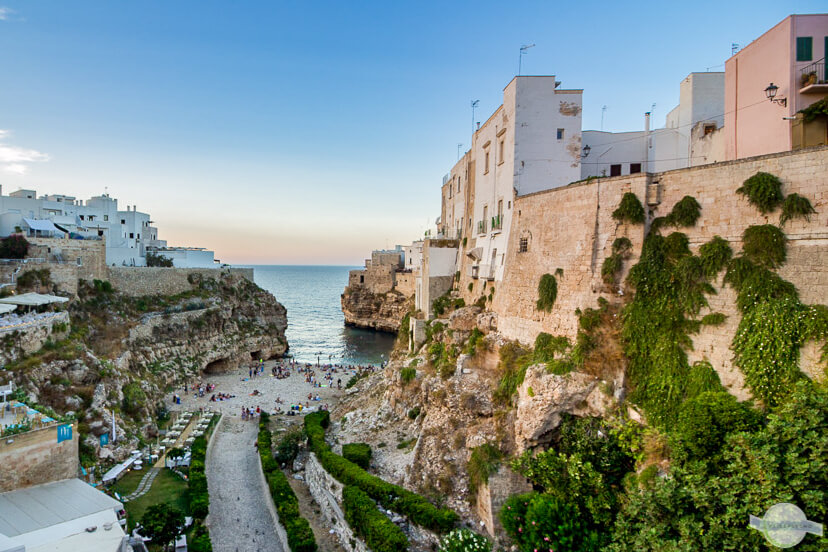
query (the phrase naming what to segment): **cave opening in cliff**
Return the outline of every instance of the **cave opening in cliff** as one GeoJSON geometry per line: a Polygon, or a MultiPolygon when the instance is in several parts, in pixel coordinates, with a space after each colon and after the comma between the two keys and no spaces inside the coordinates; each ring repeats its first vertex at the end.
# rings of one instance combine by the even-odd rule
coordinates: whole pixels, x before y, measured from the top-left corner
{"type": "Polygon", "coordinates": [[[203,370],[204,374],[218,374],[227,373],[231,368],[231,364],[228,358],[223,358],[211,362],[207,364],[203,370]]]}
{"type": "Polygon", "coordinates": [[[262,353],[261,351],[251,351],[250,354],[252,360],[257,361],[263,358],[262,355],[261,357],[262,353]]]}

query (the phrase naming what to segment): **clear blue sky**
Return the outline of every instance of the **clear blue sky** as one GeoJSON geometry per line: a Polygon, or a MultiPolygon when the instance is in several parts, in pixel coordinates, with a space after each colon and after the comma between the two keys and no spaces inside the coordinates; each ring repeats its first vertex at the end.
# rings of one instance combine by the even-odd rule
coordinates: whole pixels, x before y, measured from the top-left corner
{"type": "Polygon", "coordinates": [[[584,128],[599,128],[602,105],[607,105],[605,130],[641,129],[643,114],[654,102],[657,126],[677,103],[679,81],[691,71],[722,70],[732,42],[745,45],[789,14],[825,12],[825,2],[568,2],[357,2],[197,1],[85,2],[0,0],[0,181],[6,194],[21,187],[87,198],[107,190],[121,202],[151,213],[165,239],[174,244],[212,247],[225,263],[358,264],[372,249],[415,240],[438,215],[441,178],[457,160],[457,143],[470,144],[471,99],[481,100],[477,119],[483,121],[501,103],[503,88],[517,71],[519,45],[536,43],[524,58],[523,74],[556,74],[566,88],[584,88],[584,128]]]}

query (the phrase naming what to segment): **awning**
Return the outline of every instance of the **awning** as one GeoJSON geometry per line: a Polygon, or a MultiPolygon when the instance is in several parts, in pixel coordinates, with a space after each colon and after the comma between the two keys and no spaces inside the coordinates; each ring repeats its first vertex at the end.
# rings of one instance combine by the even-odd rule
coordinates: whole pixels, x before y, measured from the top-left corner
{"type": "Polygon", "coordinates": [[[482,247],[478,247],[471,249],[466,255],[473,259],[478,261],[482,259],[482,247]]]}
{"type": "Polygon", "coordinates": [[[68,301],[68,298],[51,295],[47,295],[35,293],[27,293],[20,295],[7,297],[0,299],[0,304],[18,305],[27,306],[37,306],[55,303],[63,303],[68,301]]]}
{"type": "Polygon", "coordinates": [[[10,304],[0,304],[0,315],[9,313],[15,310],[16,309],[16,305],[10,304]]]}
{"type": "Polygon", "coordinates": [[[49,220],[35,219],[23,218],[23,220],[28,227],[32,230],[37,231],[43,231],[54,232],[58,233],[61,231],[49,220]]]}

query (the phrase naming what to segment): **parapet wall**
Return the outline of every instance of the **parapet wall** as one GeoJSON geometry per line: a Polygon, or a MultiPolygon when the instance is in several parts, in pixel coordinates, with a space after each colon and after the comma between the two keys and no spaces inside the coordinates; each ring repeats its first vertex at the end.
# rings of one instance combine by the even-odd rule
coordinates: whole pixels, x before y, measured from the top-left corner
{"type": "Polygon", "coordinates": [[[330,530],[336,534],[344,549],[350,552],[370,552],[363,541],[355,535],[345,519],[341,505],[343,485],[327,473],[317,459],[315,453],[309,453],[305,466],[305,478],[311,496],[322,512],[321,518],[331,521],[330,530]]]}
{"type": "MultiPolygon", "coordinates": [[[[828,146],[654,174],[598,179],[521,197],[515,200],[503,282],[498,284],[492,307],[498,314],[498,330],[506,337],[530,344],[540,331],[574,338],[577,331],[576,309],[594,307],[602,294],[611,300],[618,300],[620,289],[604,285],[601,276],[601,267],[616,238],[626,236],[632,241],[634,255],[624,263],[621,282],[631,266],[637,262],[645,233],[645,225],[621,224],[611,217],[625,192],[633,192],[649,211],[648,221],[667,215],[678,201],[689,194],[702,205],[700,218],[694,227],[677,229],[687,235],[693,252],[716,235],[728,240],[736,255],[742,250],[741,235],[749,225],[779,224],[779,211],[764,216],[735,190],[748,178],[761,170],[773,174],[783,182],[783,194],[798,193],[808,198],[817,212],[809,221],[798,219],[788,222],[782,230],[788,235],[788,260],[778,273],[797,287],[804,303],[825,303],[828,296],[828,146]],[[556,274],[558,288],[557,301],[549,314],[535,309],[539,279],[544,273],[556,274]],[[527,239],[528,251],[519,253],[520,238],[527,239]]],[[[709,297],[711,312],[721,312],[728,316],[725,324],[717,327],[706,326],[694,339],[694,350],[689,352],[691,362],[704,358],[710,361],[719,373],[723,383],[738,396],[745,396],[741,372],[732,365],[730,344],[740,320],[733,291],[718,281],[717,294],[709,297]]],[[[803,369],[810,370],[808,351],[803,349],[803,369]]]]}
{"type": "Polygon", "coordinates": [[[78,443],[77,422],[72,425],[72,438],[59,443],[57,441],[57,425],[3,438],[0,443],[0,492],[3,492],[70,478],[78,477],[78,443]]]}
{"type": "Polygon", "coordinates": [[[197,275],[203,278],[216,278],[223,273],[229,273],[244,277],[253,282],[253,268],[227,268],[217,269],[142,267],[108,267],[108,279],[116,290],[126,295],[133,296],[162,295],[173,295],[187,291],[193,288],[191,275],[197,275]]]}

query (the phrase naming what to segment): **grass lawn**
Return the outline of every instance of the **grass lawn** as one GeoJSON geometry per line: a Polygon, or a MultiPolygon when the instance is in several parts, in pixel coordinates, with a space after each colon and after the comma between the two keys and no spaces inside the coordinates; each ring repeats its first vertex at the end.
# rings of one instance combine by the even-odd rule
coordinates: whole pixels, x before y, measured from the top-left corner
{"type": "Polygon", "coordinates": [[[147,472],[147,470],[136,471],[138,470],[131,470],[114,484],[111,489],[116,492],[122,497],[123,497],[133,492],[137,487],[140,481],[147,472]]]}
{"type": "MultiPolygon", "coordinates": [[[[148,493],[134,500],[124,503],[127,514],[128,525],[130,532],[139,521],[141,517],[149,507],[156,504],[168,502],[187,515],[188,510],[187,495],[187,483],[170,470],[165,468],[157,476],[148,493]]],[[[133,474],[129,473],[116,486],[116,490],[121,494],[121,490],[117,488],[123,483],[130,483],[126,480],[133,474]]],[[[129,492],[135,488],[140,480],[140,476],[132,485],[129,492]]],[[[135,472],[142,476],[146,472],[135,472]]]]}

